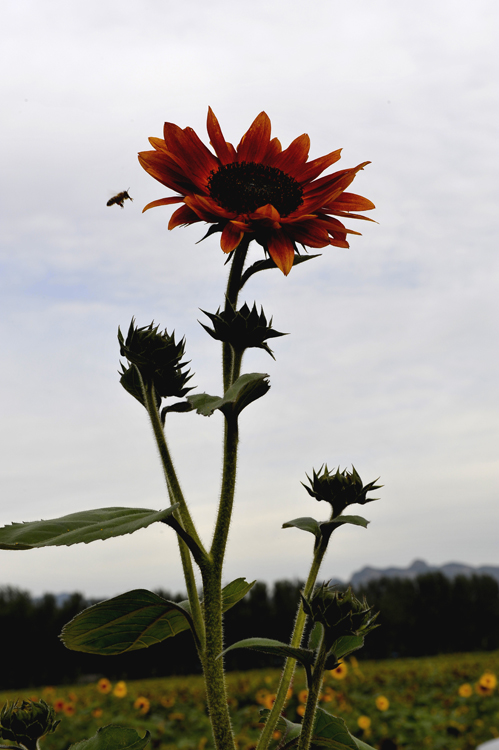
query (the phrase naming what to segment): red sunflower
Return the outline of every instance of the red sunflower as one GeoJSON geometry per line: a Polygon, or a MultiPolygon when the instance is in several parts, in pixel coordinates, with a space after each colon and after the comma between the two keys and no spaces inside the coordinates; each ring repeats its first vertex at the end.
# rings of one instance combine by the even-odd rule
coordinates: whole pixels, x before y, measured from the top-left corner
{"type": "Polygon", "coordinates": [[[143,211],[158,206],[183,203],[171,216],[169,229],[202,221],[212,224],[210,232],[221,231],[221,248],[226,253],[234,251],[246,233],[263,247],[286,276],[292,267],[298,244],[318,249],[330,245],[348,248],[347,234],[360,234],[346,228],[335,216],[371,220],[351,212],[373,209],[375,204],[365,198],[345,191],[360,170],[369,162],[320,177],[323,171],[340,159],[340,149],[308,162],[310,140],[307,134],[300,135],[284,151],[277,137],[271,139],[271,122],[265,111],[259,114],[241,140],[237,148],[225,140],[217,119],[209,107],[207,129],[214,155],[202,142],[192,128],[183,129],[172,123],[164,124],[164,139],[150,138],[154,150],[139,153],[139,162],[149,174],[177,194],[148,204],[143,211]]]}

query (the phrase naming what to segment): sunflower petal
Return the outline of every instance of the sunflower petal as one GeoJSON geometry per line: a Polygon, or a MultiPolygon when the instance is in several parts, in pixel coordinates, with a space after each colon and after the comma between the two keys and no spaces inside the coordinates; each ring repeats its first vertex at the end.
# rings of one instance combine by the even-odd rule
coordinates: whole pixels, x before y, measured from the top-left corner
{"type": "Polygon", "coordinates": [[[293,265],[295,253],[295,247],[293,241],[280,229],[269,234],[267,241],[267,249],[270,255],[276,264],[285,275],[288,275],[293,265]]]}
{"type": "Polygon", "coordinates": [[[143,208],[142,213],[151,208],[157,207],[165,205],[169,205],[180,202],[184,200],[182,196],[172,196],[174,197],[165,198],[154,201],[148,204],[143,208]]]}
{"type": "Polygon", "coordinates": [[[338,149],[324,156],[311,161],[305,164],[300,172],[294,175],[296,180],[303,184],[304,183],[314,180],[323,171],[341,158],[341,153],[342,149],[338,149]]]}
{"type": "Polygon", "coordinates": [[[371,201],[364,197],[351,193],[343,192],[340,198],[335,201],[335,208],[345,211],[362,211],[374,209],[375,205],[371,201]]]}
{"type": "Polygon", "coordinates": [[[171,217],[168,225],[168,229],[171,230],[178,226],[183,226],[198,222],[201,220],[191,208],[187,205],[183,205],[174,212],[171,217]]]}
{"type": "Polygon", "coordinates": [[[270,120],[265,112],[261,112],[254,121],[248,130],[243,136],[237,148],[237,158],[239,162],[260,162],[265,155],[270,144],[271,125],[270,120]]]}
{"type": "Polygon", "coordinates": [[[225,253],[230,253],[239,245],[244,233],[240,228],[233,225],[232,222],[228,222],[222,232],[220,245],[222,249],[225,253]]]}
{"type": "Polygon", "coordinates": [[[283,151],[272,161],[272,166],[281,170],[292,177],[301,172],[303,166],[307,160],[310,147],[310,138],[306,133],[297,138],[283,151]]]}
{"type": "Polygon", "coordinates": [[[236,160],[236,155],[234,147],[226,142],[221,130],[218,120],[209,106],[208,110],[207,125],[207,129],[211,144],[215,151],[220,161],[223,165],[232,162],[236,160]]]}

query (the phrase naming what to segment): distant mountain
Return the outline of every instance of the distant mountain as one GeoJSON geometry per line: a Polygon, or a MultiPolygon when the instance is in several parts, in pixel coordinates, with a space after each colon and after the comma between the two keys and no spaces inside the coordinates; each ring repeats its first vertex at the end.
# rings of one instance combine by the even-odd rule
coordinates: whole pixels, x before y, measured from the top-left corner
{"type": "Polygon", "coordinates": [[[471,576],[474,575],[488,575],[499,581],[499,566],[486,566],[475,567],[461,563],[448,563],[441,566],[434,566],[428,565],[424,560],[415,560],[411,565],[405,568],[398,567],[376,568],[368,566],[353,574],[350,583],[354,588],[366,584],[371,581],[384,577],[395,578],[406,578],[413,579],[420,575],[435,572],[439,572],[452,579],[459,575],[471,576]]]}

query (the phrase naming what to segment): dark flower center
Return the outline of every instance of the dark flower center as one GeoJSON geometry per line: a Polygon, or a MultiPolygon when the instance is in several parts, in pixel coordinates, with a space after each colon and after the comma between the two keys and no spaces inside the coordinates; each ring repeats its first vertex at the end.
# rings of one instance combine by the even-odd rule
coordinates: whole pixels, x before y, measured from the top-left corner
{"type": "Polygon", "coordinates": [[[238,214],[250,213],[262,206],[270,204],[278,211],[281,216],[287,216],[298,208],[302,202],[303,191],[299,183],[293,178],[276,168],[253,162],[234,162],[221,166],[217,171],[213,170],[208,180],[208,188],[211,196],[217,203],[228,211],[238,214]]]}

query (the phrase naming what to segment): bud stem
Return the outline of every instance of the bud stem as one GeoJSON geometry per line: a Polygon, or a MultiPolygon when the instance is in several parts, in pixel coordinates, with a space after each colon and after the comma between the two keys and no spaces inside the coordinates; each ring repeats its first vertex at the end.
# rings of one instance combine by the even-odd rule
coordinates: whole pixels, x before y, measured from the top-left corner
{"type": "Polygon", "coordinates": [[[311,744],[317,709],[317,705],[322,684],[323,673],[328,651],[328,645],[324,630],[315,664],[313,668],[312,679],[309,685],[309,692],[299,740],[297,750],[308,750],[311,744]]]}
{"type": "MultiPolygon", "coordinates": [[[[268,716],[255,750],[267,750],[277,723],[286,701],[286,697],[292,680],[297,662],[294,658],[288,657],[284,666],[274,704],[268,716]]],[[[313,591],[317,578],[329,541],[322,540],[315,550],[309,574],[303,590],[303,597],[308,598],[313,591]]],[[[307,618],[300,600],[295,621],[294,628],[290,642],[291,647],[300,647],[307,618]]]]}
{"type": "MultiPolygon", "coordinates": [[[[237,303],[238,295],[241,288],[241,279],[250,241],[250,234],[245,234],[237,248],[235,249],[230,269],[226,292],[226,296],[225,311],[228,312],[230,308],[230,303],[235,310],[237,303]]],[[[234,353],[230,343],[224,342],[222,346],[223,386],[224,388],[224,394],[237,378],[234,378],[234,363],[233,365],[234,353]]]]}
{"type": "MultiPolygon", "coordinates": [[[[143,393],[145,405],[149,415],[153,431],[163,468],[171,505],[178,503],[180,507],[178,508],[179,521],[194,540],[206,558],[208,554],[202,545],[191,517],[179,483],[169,451],[160,416],[155,400],[154,387],[152,383],[146,386],[139,372],[143,393]]],[[[177,535],[189,602],[191,606],[191,612],[197,636],[199,640],[201,651],[205,645],[205,626],[192,565],[191,554],[185,542],[177,535]]]]}

